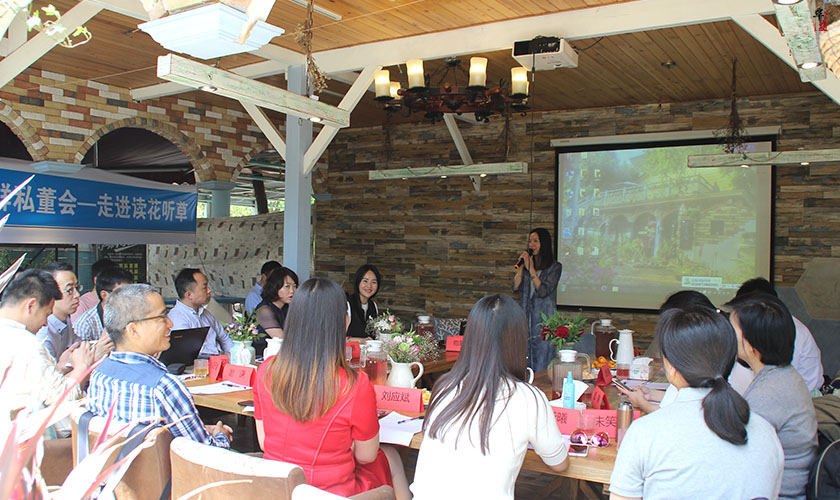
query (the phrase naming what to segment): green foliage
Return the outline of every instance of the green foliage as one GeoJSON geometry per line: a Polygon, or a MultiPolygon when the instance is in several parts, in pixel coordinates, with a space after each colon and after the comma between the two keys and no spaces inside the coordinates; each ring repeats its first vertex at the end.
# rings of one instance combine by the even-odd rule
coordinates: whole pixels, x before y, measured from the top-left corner
{"type": "Polygon", "coordinates": [[[587,320],[579,314],[573,317],[564,317],[560,311],[556,311],[550,316],[546,316],[545,313],[540,313],[543,321],[537,325],[542,327],[541,336],[543,340],[547,340],[553,345],[555,349],[563,349],[565,345],[576,343],[584,332],[584,327],[587,320]]]}

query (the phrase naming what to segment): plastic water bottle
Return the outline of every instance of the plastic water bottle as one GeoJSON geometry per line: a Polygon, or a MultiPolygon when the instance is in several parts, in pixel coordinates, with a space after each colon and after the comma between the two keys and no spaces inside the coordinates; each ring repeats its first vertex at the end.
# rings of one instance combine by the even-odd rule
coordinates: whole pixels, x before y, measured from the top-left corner
{"type": "Polygon", "coordinates": [[[563,387],[563,407],[569,409],[574,409],[575,405],[575,387],[571,372],[567,372],[567,376],[564,382],[563,387]]]}

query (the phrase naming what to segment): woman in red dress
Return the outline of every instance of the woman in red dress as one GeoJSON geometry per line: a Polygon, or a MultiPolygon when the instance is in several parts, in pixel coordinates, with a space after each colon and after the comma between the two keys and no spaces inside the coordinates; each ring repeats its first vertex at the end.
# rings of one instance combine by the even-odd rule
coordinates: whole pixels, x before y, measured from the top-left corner
{"type": "Polygon", "coordinates": [[[259,366],[254,387],[254,401],[257,436],[265,458],[296,464],[304,470],[308,483],[337,495],[350,496],[387,484],[393,485],[392,472],[397,483],[397,499],[401,497],[401,484],[407,484],[401,462],[391,465],[379,445],[379,428],[373,387],[365,373],[353,370],[345,358],[345,336],[348,320],[344,293],[334,281],[323,278],[313,278],[304,283],[289,306],[282,351],[259,366]]]}

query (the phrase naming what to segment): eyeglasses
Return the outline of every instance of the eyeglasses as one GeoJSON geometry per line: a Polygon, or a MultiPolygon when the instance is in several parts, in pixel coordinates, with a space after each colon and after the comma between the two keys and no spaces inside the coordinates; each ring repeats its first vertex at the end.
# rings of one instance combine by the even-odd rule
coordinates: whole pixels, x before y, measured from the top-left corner
{"type": "Polygon", "coordinates": [[[167,318],[171,308],[167,308],[164,314],[139,319],[131,321],[129,322],[137,323],[145,321],[163,319],[167,318]]]}
{"type": "Polygon", "coordinates": [[[83,290],[83,286],[81,284],[77,284],[75,285],[71,285],[66,288],[62,291],[63,293],[64,294],[69,296],[73,294],[74,291],[80,294],[83,290]]]}

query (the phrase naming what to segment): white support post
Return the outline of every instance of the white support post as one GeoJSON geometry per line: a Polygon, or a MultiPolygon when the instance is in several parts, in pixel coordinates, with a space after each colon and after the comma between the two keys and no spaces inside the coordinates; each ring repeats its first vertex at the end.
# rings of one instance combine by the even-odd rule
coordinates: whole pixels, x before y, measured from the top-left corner
{"type": "MultiPolygon", "coordinates": [[[[40,58],[61,41],[42,31],[23,45],[0,61],[0,87],[4,86],[12,80],[19,74],[40,58]]],[[[61,23],[66,29],[66,33],[72,33],[77,27],[82,25],[103,9],[103,7],[88,0],[83,0],[67,11],[61,18],[61,23]]]]}
{"type": "MultiPolygon", "coordinates": [[[[310,120],[287,114],[286,123],[286,149],[284,229],[283,252],[283,265],[295,271],[302,282],[310,278],[311,254],[311,176],[304,173],[304,155],[312,141],[312,124],[310,120]]],[[[289,91],[301,95],[307,95],[305,66],[296,65],[289,67],[286,76],[289,91]]]]}
{"type": "Polygon", "coordinates": [[[279,155],[285,159],[286,155],[286,145],[284,140],[280,133],[265,113],[256,105],[243,101],[239,101],[240,103],[248,113],[275,149],[279,155]]]}
{"type": "MultiPolygon", "coordinates": [[[[378,66],[368,66],[359,74],[355,81],[342,99],[338,106],[339,109],[347,111],[351,113],[363,96],[373,81],[374,77],[374,72],[381,68],[378,66]]],[[[309,147],[304,157],[304,175],[310,174],[315,165],[331,142],[339,130],[339,128],[331,125],[325,125],[321,130],[313,142],[309,147]]]]}
{"type": "MultiPolygon", "coordinates": [[[[473,164],[473,161],[455,119],[454,115],[450,114],[444,114],[444,121],[459,153],[464,165],[469,165],[473,164]]],[[[481,183],[481,178],[477,175],[471,175],[470,178],[473,184],[475,191],[480,191],[481,183]]]]}

